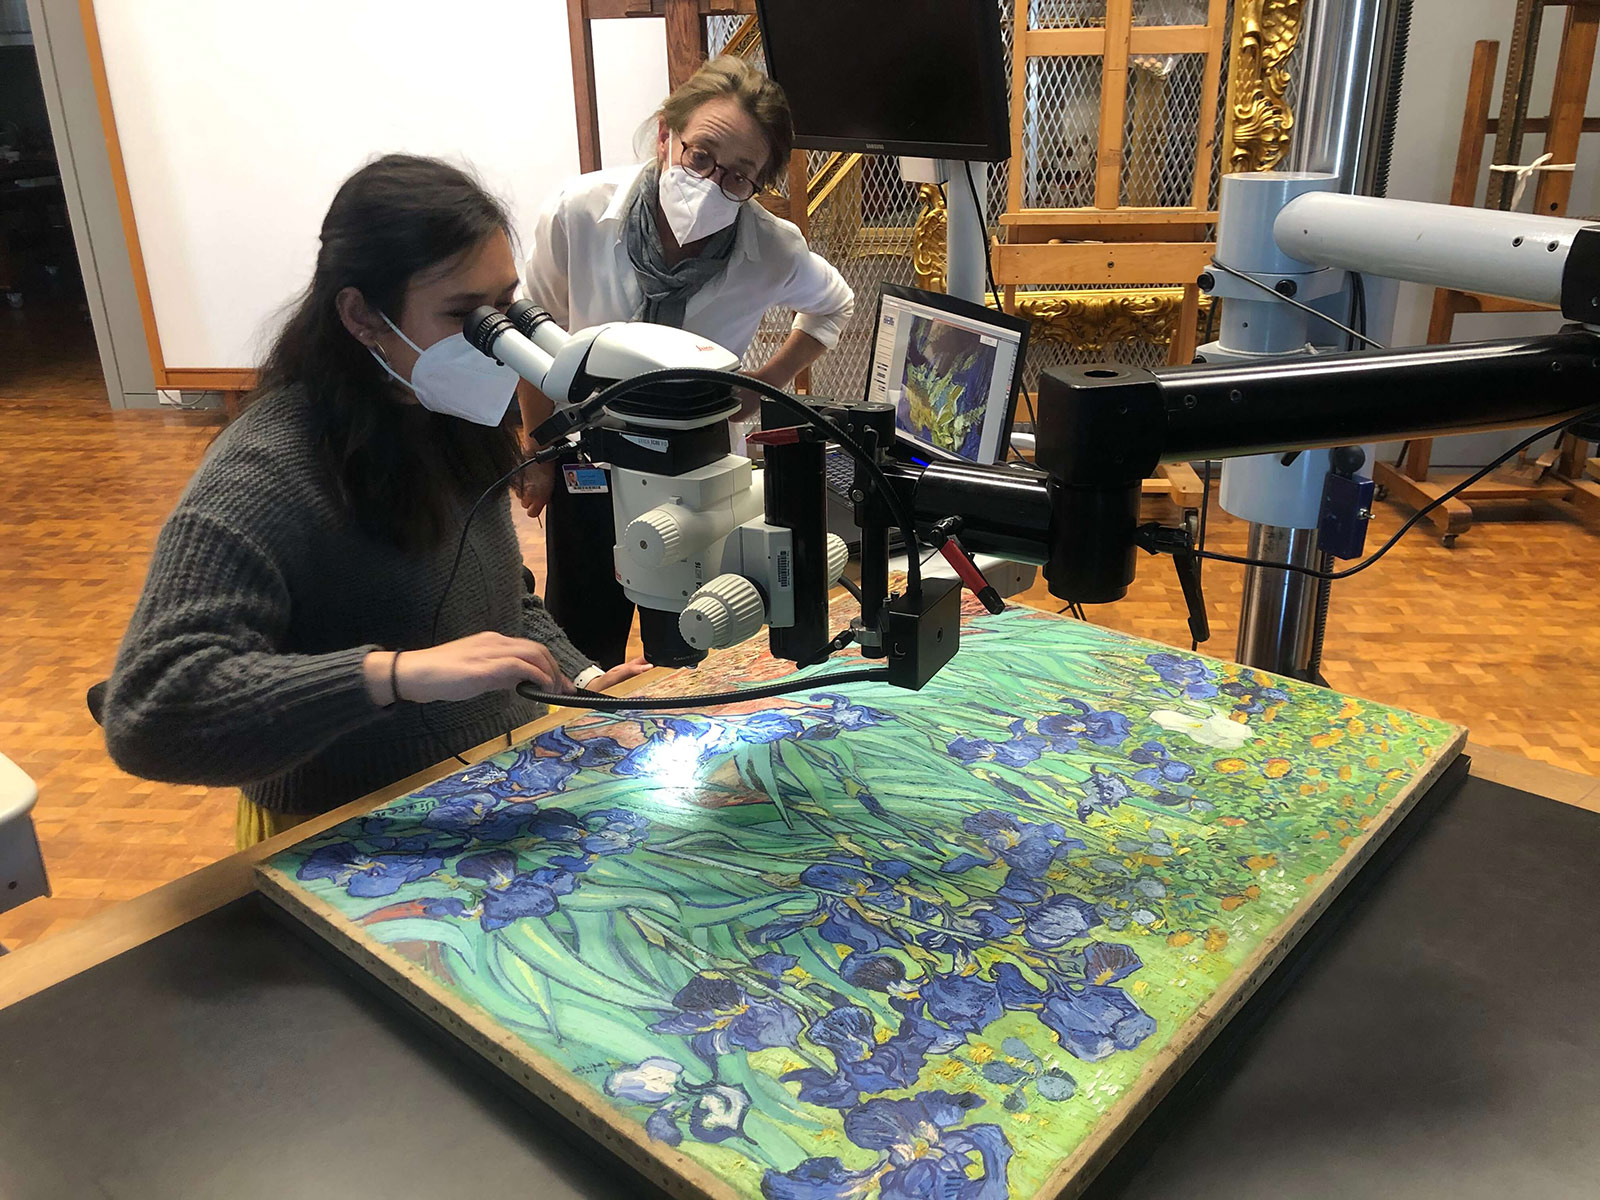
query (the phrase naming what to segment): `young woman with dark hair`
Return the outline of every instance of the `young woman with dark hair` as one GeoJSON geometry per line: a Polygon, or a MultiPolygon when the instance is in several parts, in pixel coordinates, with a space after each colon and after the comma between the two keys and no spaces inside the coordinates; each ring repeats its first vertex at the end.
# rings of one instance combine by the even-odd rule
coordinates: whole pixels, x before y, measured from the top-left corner
{"type": "Polygon", "coordinates": [[[477,512],[454,583],[445,593],[462,525],[473,502],[519,460],[518,433],[510,411],[517,377],[464,343],[462,319],[481,304],[508,308],[519,283],[506,212],[465,172],[433,159],[392,154],[367,165],[342,184],[325,217],[313,280],[277,338],[243,415],[217,438],[160,534],[150,572],[107,688],[102,720],[112,758],[132,774],[175,782],[242,787],[237,838],[242,847],[534,719],[541,709],[511,690],[525,680],[546,688],[607,687],[644,669],[638,659],[605,673],[574,647],[534,593],[525,573],[504,488],[477,512]]]}

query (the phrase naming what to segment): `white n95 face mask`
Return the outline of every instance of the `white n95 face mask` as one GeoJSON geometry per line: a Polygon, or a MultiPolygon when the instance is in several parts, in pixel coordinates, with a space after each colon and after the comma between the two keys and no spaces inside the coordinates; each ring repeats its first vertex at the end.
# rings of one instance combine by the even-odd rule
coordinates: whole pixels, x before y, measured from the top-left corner
{"type": "Polygon", "coordinates": [[[516,372],[479,351],[460,332],[442,339],[424,350],[412,341],[384,314],[385,323],[419,354],[410,381],[402,377],[373,348],[368,350],[382,368],[399,383],[413,390],[422,406],[428,410],[486,426],[498,426],[505,418],[519,378],[516,372]]]}
{"type": "Polygon", "coordinates": [[[732,225],[738,216],[741,204],[728,198],[714,180],[697,177],[678,164],[661,171],[658,189],[658,194],[663,214],[680,245],[686,245],[710,236],[732,225]]]}

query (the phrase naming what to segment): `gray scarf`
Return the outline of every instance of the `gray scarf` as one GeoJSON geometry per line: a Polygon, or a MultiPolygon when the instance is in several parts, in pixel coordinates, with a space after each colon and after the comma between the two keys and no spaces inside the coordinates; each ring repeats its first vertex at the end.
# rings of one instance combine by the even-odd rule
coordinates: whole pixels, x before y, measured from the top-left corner
{"type": "Polygon", "coordinates": [[[726,269],[735,243],[739,221],[711,236],[698,255],[687,257],[672,266],[667,266],[665,250],[655,216],[660,172],[659,164],[650,163],[641,171],[629,196],[625,221],[625,246],[643,292],[643,301],[633,319],[682,328],[688,301],[702,288],[718,278],[726,269]]]}

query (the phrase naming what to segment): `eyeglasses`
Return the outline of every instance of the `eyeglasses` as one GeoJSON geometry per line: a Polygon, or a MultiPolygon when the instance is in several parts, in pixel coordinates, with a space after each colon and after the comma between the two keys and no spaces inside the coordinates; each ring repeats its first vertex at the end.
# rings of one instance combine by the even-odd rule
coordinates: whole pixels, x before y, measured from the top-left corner
{"type": "Polygon", "coordinates": [[[743,174],[717,163],[713,155],[705,148],[689,143],[683,143],[679,163],[689,173],[701,179],[710,179],[720,171],[720,177],[717,181],[721,191],[731,201],[742,203],[753,198],[759,189],[755,181],[743,174]]]}

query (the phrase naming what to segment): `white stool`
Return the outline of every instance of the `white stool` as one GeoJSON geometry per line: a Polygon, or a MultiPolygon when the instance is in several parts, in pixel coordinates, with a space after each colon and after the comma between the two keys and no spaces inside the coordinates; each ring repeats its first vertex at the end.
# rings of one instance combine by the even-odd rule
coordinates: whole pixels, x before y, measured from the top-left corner
{"type": "Polygon", "coordinates": [[[4,755],[0,755],[0,913],[34,898],[51,894],[31,815],[38,794],[32,779],[4,755]]]}

